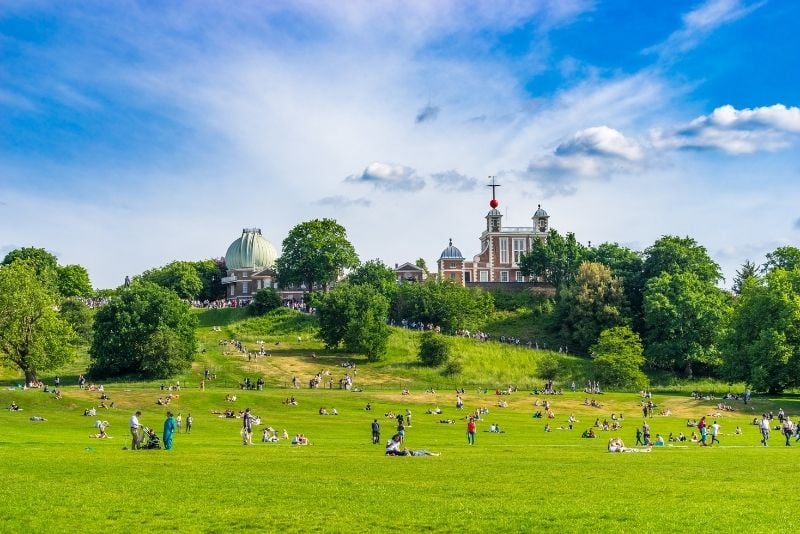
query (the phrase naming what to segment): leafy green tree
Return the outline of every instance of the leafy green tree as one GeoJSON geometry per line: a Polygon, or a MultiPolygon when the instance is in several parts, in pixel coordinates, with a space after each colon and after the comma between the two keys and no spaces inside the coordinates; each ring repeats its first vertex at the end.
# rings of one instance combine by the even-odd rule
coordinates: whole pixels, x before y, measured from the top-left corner
{"type": "Polygon", "coordinates": [[[359,259],[352,245],[347,239],[345,228],[332,219],[316,219],[299,224],[292,229],[282,243],[282,254],[276,263],[278,283],[282,287],[297,286],[304,285],[309,293],[320,287],[326,293],[331,283],[335,282],[345,269],[351,269],[359,266],[359,259]]]}
{"type": "Polygon", "coordinates": [[[557,379],[561,372],[562,363],[559,357],[552,353],[545,353],[540,360],[537,367],[537,373],[540,378],[552,381],[557,379]]]}
{"type": "Polygon", "coordinates": [[[551,229],[545,241],[535,239],[532,244],[531,251],[522,255],[519,264],[522,273],[527,276],[543,277],[545,282],[559,288],[573,280],[581,263],[587,252],[586,247],[578,243],[573,233],[568,233],[562,237],[555,229],[551,229]]]}
{"type": "Polygon", "coordinates": [[[731,308],[730,296],[711,282],[703,279],[693,272],[680,272],[673,274],[663,272],[648,281],[644,294],[645,350],[648,364],[656,368],[683,372],[690,378],[694,372],[712,372],[720,365],[719,341],[729,321],[731,308]]]}
{"type": "Polygon", "coordinates": [[[789,270],[778,267],[773,269],[762,279],[751,277],[745,279],[733,313],[732,321],[723,345],[724,360],[723,374],[730,382],[743,381],[757,390],[776,394],[800,385],[800,267],[789,270]]]}
{"type": "Polygon", "coordinates": [[[555,322],[561,339],[573,348],[574,352],[585,353],[592,344],[596,342],[601,331],[607,328],[624,324],[628,321],[622,281],[614,277],[608,267],[599,263],[591,262],[583,262],[579,268],[574,283],[562,291],[556,307],[555,322]]]}
{"type": "Polygon", "coordinates": [[[356,268],[348,275],[347,279],[351,284],[362,285],[369,285],[385,296],[390,299],[397,289],[397,284],[395,272],[378,259],[374,259],[366,262],[356,268]]]}
{"type": "Polygon", "coordinates": [[[602,331],[596,343],[591,347],[590,352],[593,362],[595,377],[607,387],[633,390],[647,388],[648,380],[642,369],[645,362],[642,345],[639,335],[627,326],[618,326],[602,331]]]}
{"type": "Polygon", "coordinates": [[[247,306],[252,315],[262,315],[282,306],[282,301],[280,295],[272,288],[264,288],[256,292],[251,303],[247,306]]]}
{"type": "Polygon", "coordinates": [[[448,363],[450,352],[450,348],[448,343],[444,336],[433,331],[426,331],[421,336],[418,357],[422,365],[429,367],[437,367],[448,363]]]}
{"type": "Polygon", "coordinates": [[[645,250],[645,259],[643,267],[644,280],[648,281],[666,272],[672,274],[687,272],[695,274],[700,281],[715,284],[723,278],[719,265],[712,260],[705,249],[693,239],[689,237],[664,236],[655,242],[652,246],[645,250]]]}
{"type": "Polygon", "coordinates": [[[758,278],[760,275],[760,269],[756,264],[748,260],[737,270],[733,281],[732,288],[733,293],[737,295],[741,294],[743,288],[749,279],[754,278],[758,278]]]}
{"type": "Polygon", "coordinates": [[[137,278],[144,282],[150,282],[175,292],[180,298],[190,300],[196,299],[203,289],[203,282],[200,277],[195,266],[192,262],[178,261],[174,261],[166,265],[166,266],[146,271],[137,278]]]}
{"type": "Polygon", "coordinates": [[[197,321],[190,313],[188,305],[179,298],[175,292],[150,282],[136,281],[128,288],[122,291],[96,313],[94,334],[89,353],[91,358],[90,374],[100,377],[134,375],[150,378],[165,378],[190,367],[196,351],[195,326],[197,321]]]}
{"type": "Polygon", "coordinates": [[[207,300],[212,301],[225,298],[225,288],[221,282],[222,279],[227,276],[227,270],[224,258],[218,258],[192,262],[193,265],[202,283],[202,288],[196,298],[202,301],[207,300]]]}
{"type": "Polygon", "coordinates": [[[42,280],[55,280],[56,271],[58,266],[56,256],[42,248],[30,247],[25,247],[9,251],[1,264],[6,265],[19,261],[23,261],[27,262],[33,267],[36,277],[42,280]]]}
{"type": "Polygon", "coordinates": [[[88,273],[84,267],[79,265],[72,264],[61,267],[58,267],[56,273],[56,283],[60,294],[64,297],[88,297],[93,291],[88,273]]]}
{"type": "Polygon", "coordinates": [[[0,267],[0,358],[10,362],[21,370],[25,375],[26,383],[38,380],[40,372],[54,369],[70,361],[74,355],[71,344],[76,334],[66,321],[59,317],[55,309],[58,296],[45,285],[41,283],[34,264],[24,261],[12,261],[0,267]]]}
{"type": "Polygon", "coordinates": [[[415,262],[415,266],[416,266],[422,269],[427,277],[430,273],[425,260],[424,258],[420,257],[415,262]]]}
{"type": "Polygon", "coordinates": [[[90,344],[92,337],[94,316],[92,310],[80,300],[74,298],[66,299],[62,302],[59,309],[59,316],[71,326],[76,335],[75,342],[82,344],[90,344]]]}
{"type": "Polygon", "coordinates": [[[764,266],[764,271],[768,272],[776,268],[781,268],[787,270],[792,270],[800,266],[800,248],[790,246],[778,247],[775,251],[767,254],[767,261],[764,266]]]}
{"type": "Polygon", "coordinates": [[[349,352],[365,354],[369,361],[378,361],[385,356],[389,333],[389,328],[386,323],[389,304],[387,299],[372,286],[343,283],[318,298],[317,307],[317,315],[319,320],[320,336],[328,349],[334,350],[342,346],[349,352]]]}
{"type": "Polygon", "coordinates": [[[452,333],[462,329],[477,330],[494,311],[494,302],[491,294],[477,288],[466,288],[451,281],[429,280],[421,284],[405,282],[399,285],[392,301],[391,316],[394,322],[399,323],[404,320],[411,322],[419,322],[439,326],[443,331],[452,333]]]}
{"type": "Polygon", "coordinates": [[[586,260],[603,264],[610,269],[613,276],[622,280],[624,293],[634,330],[642,330],[642,309],[644,284],[643,269],[644,260],[641,253],[615,243],[601,243],[600,245],[587,249],[586,260]]]}

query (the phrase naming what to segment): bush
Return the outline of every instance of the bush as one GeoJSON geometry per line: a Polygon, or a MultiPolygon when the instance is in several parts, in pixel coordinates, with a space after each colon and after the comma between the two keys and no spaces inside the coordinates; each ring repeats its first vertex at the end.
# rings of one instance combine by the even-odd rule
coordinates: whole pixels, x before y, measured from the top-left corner
{"type": "Polygon", "coordinates": [[[561,360],[554,354],[551,353],[544,355],[538,365],[538,373],[539,377],[548,380],[555,380],[561,372],[561,360]]]}
{"type": "Polygon", "coordinates": [[[448,362],[449,356],[449,345],[443,336],[432,331],[427,331],[421,335],[419,354],[419,360],[424,366],[435,367],[442,365],[448,362]]]}
{"type": "Polygon", "coordinates": [[[449,361],[442,371],[442,375],[449,377],[457,375],[462,373],[463,369],[462,363],[457,360],[449,361]]]}
{"type": "Polygon", "coordinates": [[[275,290],[271,288],[267,288],[257,291],[249,307],[250,314],[258,316],[267,313],[282,306],[281,298],[275,290]]]}

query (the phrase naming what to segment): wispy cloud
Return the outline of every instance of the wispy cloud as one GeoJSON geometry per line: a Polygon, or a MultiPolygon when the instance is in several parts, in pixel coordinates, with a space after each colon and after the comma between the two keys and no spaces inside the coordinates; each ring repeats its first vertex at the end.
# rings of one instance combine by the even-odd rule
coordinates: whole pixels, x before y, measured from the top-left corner
{"type": "Polygon", "coordinates": [[[427,104],[426,106],[419,110],[417,114],[414,122],[418,124],[422,123],[435,121],[438,116],[440,109],[438,106],[427,104]]]}
{"type": "Polygon", "coordinates": [[[362,183],[374,186],[377,189],[381,189],[391,191],[416,191],[424,188],[425,184],[424,179],[418,175],[415,169],[403,165],[375,162],[367,166],[361,174],[348,176],[344,181],[352,183],[362,183]]]}
{"type": "Polygon", "coordinates": [[[772,106],[738,110],[730,105],[721,106],[708,115],[703,115],[693,120],[688,124],[670,131],[654,129],[650,133],[650,140],[654,147],[664,149],[717,150],[732,154],[747,154],[759,151],[775,151],[790,146],[792,134],[800,134],[800,108],[777,104],[772,106]]]}
{"type": "Polygon", "coordinates": [[[453,170],[448,170],[448,171],[432,174],[430,177],[436,187],[440,189],[452,191],[467,191],[474,190],[478,184],[477,179],[465,175],[453,170]]]}
{"type": "Polygon", "coordinates": [[[369,207],[373,204],[370,200],[362,197],[356,198],[352,198],[341,196],[327,196],[329,197],[324,197],[316,201],[315,204],[322,206],[327,206],[340,208],[349,207],[369,207]]]}
{"type": "Polygon", "coordinates": [[[525,171],[516,174],[521,178],[536,183],[546,195],[560,194],[569,195],[575,193],[581,180],[594,178],[609,179],[613,174],[632,170],[644,157],[644,152],[639,142],[606,125],[584,129],[576,133],[570,138],[558,145],[552,153],[537,159],[530,163],[525,171]]]}
{"type": "Polygon", "coordinates": [[[722,26],[740,19],[764,4],[764,0],[747,4],[741,0],[708,0],[682,16],[683,26],[672,34],[663,42],[646,49],[644,53],[655,53],[667,58],[675,56],[688,51],[698,46],[700,42],[717,29],[722,26]]]}

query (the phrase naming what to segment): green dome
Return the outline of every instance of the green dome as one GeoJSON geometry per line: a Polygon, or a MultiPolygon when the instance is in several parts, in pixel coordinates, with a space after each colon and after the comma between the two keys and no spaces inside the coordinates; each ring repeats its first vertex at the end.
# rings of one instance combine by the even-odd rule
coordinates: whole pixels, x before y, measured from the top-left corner
{"type": "Polygon", "coordinates": [[[233,242],[229,247],[225,256],[226,265],[228,269],[237,269],[252,268],[261,269],[274,267],[277,256],[277,252],[275,248],[269,241],[262,237],[260,228],[245,228],[242,232],[242,236],[233,242]]]}

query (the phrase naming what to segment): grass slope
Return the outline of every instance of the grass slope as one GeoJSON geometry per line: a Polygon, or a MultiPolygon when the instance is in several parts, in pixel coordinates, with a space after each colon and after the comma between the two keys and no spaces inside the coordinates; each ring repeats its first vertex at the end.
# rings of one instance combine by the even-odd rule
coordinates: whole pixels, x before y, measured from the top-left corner
{"type": "MultiPolygon", "coordinates": [[[[395,330],[388,360],[369,365],[359,360],[356,383],[364,392],[283,388],[294,373],[304,381],[322,368],[330,371],[335,383],[347,370],[336,365],[350,356],[323,353],[308,319],[281,312],[267,319],[248,319],[236,312],[200,314],[199,334],[205,350],[191,372],[180,378],[183,388],[169,409],[195,418],[194,432],[176,436],[174,451],[123,451],[129,443],[128,419],[133,410],[143,410],[142,422],[160,430],[166,408],[154,403],[163,393],[157,383],[105,384],[115,408],[99,411],[98,418],[110,421],[110,441],[92,439],[94,418],[82,417],[84,408],[98,405],[98,393],[65,386],[62,401],[37,390],[0,389],[0,406],[15,400],[25,411],[0,411],[0,478],[0,532],[102,529],[117,532],[145,529],[218,532],[255,528],[297,532],[386,531],[484,532],[492,530],[529,531],[668,531],[710,526],[722,531],[791,531],[799,525],[790,507],[797,501],[793,487],[785,482],[785,466],[797,463],[800,443],[787,448],[775,432],[769,447],[760,447],[757,428],[749,424],[754,414],[783,407],[789,414],[800,414],[800,402],[795,398],[759,399],[718,416],[723,428],[722,447],[664,447],[647,454],[606,454],[607,431],[594,440],[579,438],[582,430],[614,413],[626,416],[619,434],[632,445],[635,426],[641,424],[640,396],[625,393],[596,396],[603,408],[583,406],[584,394],[576,393],[548,397],[556,414],[553,427],[564,426],[570,413],[580,420],[575,429],[543,433],[544,420],[530,418],[538,397],[524,390],[501,398],[510,406],[497,408],[498,396],[468,387],[464,399],[467,409],[486,407],[474,448],[466,445],[464,411],[456,411],[453,390],[424,393],[426,381],[436,376],[414,364],[415,333],[395,330]],[[239,433],[241,420],[220,418],[210,412],[249,406],[268,426],[310,436],[310,447],[293,447],[285,441],[242,447],[239,433]],[[370,422],[377,417],[387,440],[396,424],[386,413],[404,413],[408,408],[413,414],[406,445],[443,453],[437,458],[387,458],[381,445],[370,445],[370,422]],[[262,339],[272,356],[251,361],[218,342],[234,337],[255,348],[262,339]],[[269,386],[263,391],[241,391],[235,386],[244,374],[266,376],[269,386]],[[218,374],[202,391],[198,386],[205,366],[218,374]],[[338,408],[339,416],[318,416],[319,407],[338,408]],[[499,423],[506,433],[487,434],[488,423],[499,423]],[[298,398],[298,407],[281,403],[289,394],[298,398]],[[412,395],[400,395],[400,384],[412,386],[412,395]],[[426,409],[441,406],[443,415],[427,415],[426,409]],[[47,417],[46,422],[30,422],[31,414],[47,417]],[[760,513],[777,506],[787,513],[760,513]],[[237,394],[237,402],[225,402],[226,394],[237,394]],[[732,435],[736,425],[743,427],[743,435],[732,435]],[[456,419],[456,424],[441,424],[442,419],[456,419]]],[[[453,340],[469,376],[480,376],[480,354],[506,369],[483,381],[501,380],[514,370],[515,383],[534,375],[536,352],[499,345],[453,340]]],[[[653,433],[687,432],[686,419],[716,412],[715,401],[665,394],[654,397],[660,411],[669,409],[673,415],[652,417],[653,433]]]]}

